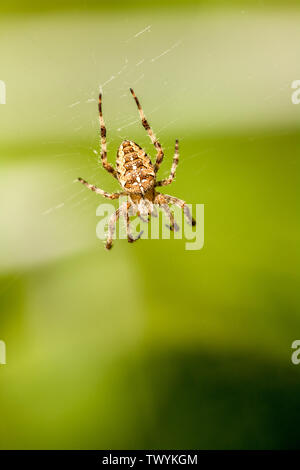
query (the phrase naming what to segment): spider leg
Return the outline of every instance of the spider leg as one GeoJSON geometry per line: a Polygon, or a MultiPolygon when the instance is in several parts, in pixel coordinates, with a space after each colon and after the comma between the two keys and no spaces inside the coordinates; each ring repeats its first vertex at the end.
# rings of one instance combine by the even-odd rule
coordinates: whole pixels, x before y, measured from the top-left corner
{"type": "Polygon", "coordinates": [[[182,209],[187,220],[190,225],[194,226],[196,225],[196,221],[195,220],[192,216],[188,207],[186,204],[186,202],[178,198],[168,195],[164,194],[163,196],[168,204],[173,204],[181,208],[182,209]]]}
{"type": "Polygon", "coordinates": [[[158,214],[157,209],[155,204],[154,202],[151,213],[151,217],[158,217],[158,214]]]}
{"type": "Polygon", "coordinates": [[[130,226],[129,209],[131,205],[130,203],[127,203],[124,208],[123,210],[123,214],[126,224],[126,230],[127,238],[129,243],[132,243],[136,241],[142,236],[143,232],[142,230],[137,237],[138,238],[133,238],[131,234],[130,226]]]}
{"type": "Polygon", "coordinates": [[[109,250],[112,248],[112,242],[116,223],[119,218],[121,210],[121,208],[118,208],[111,216],[109,220],[108,227],[108,234],[106,242],[106,249],[109,250]]]}
{"type": "Polygon", "coordinates": [[[149,214],[147,218],[144,218],[140,213],[138,216],[140,219],[141,220],[145,223],[149,223],[149,222],[150,218],[149,220],[150,215],[149,214]]]}
{"type": "Polygon", "coordinates": [[[98,194],[99,194],[106,198],[111,199],[117,199],[121,196],[125,194],[126,193],[119,192],[121,193],[114,193],[110,194],[99,188],[94,185],[90,184],[85,180],[82,178],[78,178],[77,181],[81,183],[91,190],[98,194]]]}
{"type": "Polygon", "coordinates": [[[166,194],[156,193],[154,202],[162,206],[165,204],[173,204],[179,207],[183,210],[185,216],[189,224],[193,225],[193,226],[197,224],[195,220],[192,216],[188,207],[186,204],[186,202],[180,199],[166,194]]]}
{"type": "Polygon", "coordinates": [[[172,165],[171,170],[169,177],[163,180],[156,182],[155,186],[163,186],[171,184],[175,177],[176,170],[179,160],[178,141],[176,138],[175,147],[175,152],[172,165]]]}
{"type": "Polygon", "coordinates": [[[137,97],[136,96],[132,88],[130,88],[130,91],[137,105],[140,116],[142,123],[142,124],[149,136],[152,143],[156,149],[157,151],[156,157],[156,161],[154,167],[155,174],[157,172],[163,159],[164,155],[161,145],[157,139],[150,126],[145,116],[142,108],[137,97]]]}
{"type": "Polygon", "coordinates": [[[169,206],[167,205],[169,204],[161,204],[162,209],[163,209],[170,221],[170,225],[165,225],[172,231],[177,231],[180,229],[174,220],[174,215],[169,206]]]}
{"type": "Polygon", "coordinates": [[[100,130],[101,132],[101,159],[103,167],[116,178],[117,178],[117,173],[113,166],[107,161],[107,154],[106,133],[106,129],[103,116],[102,113],[102,96],[100,92],[99,97],[99,105],[98,103],[99,111],[100,130]]]}

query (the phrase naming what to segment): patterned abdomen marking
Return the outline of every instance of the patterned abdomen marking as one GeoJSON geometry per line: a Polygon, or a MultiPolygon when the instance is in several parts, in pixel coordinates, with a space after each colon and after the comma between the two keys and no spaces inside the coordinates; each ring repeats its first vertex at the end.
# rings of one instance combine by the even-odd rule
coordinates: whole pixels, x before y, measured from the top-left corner
{"type": "Polygon", "coordinates": [[[155,180],[155,174],[153,166],[150,159],[142,148],[132,141],[123,141],[118,151],[116,163],[117,165],[117,172],[118,178],[123,188],[130,193],[136,193],[143,194],[153,187],[155,180]]]}

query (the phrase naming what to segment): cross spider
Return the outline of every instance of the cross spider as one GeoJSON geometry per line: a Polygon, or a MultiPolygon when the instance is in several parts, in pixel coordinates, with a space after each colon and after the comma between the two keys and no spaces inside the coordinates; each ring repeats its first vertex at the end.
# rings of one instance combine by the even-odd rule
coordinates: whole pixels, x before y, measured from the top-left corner
{"type": "Polygon", "coordinates": [[[164,155],[161,145],[154,134],[145,116],[138,99],[133,90],[130,88],[131,93],[137,105],[142,124],[149,136],[152,143],[156,150],[156,160],[154,166],[144,150],[138,145],[132,141],[127,140],[123,141],[118,150],[116,162],[117,170],[107,161],[106,130],[102,113],[102,94],[99,95],[99,116],[101,131],[101,159],[103,167],[117,179],[125,191],[110,194],[80,178],[77,180],[89,189],[109,199],[117,199],[121,196],[127,196],[128,200],[110,217],[108,227],[108,234],[106,244],[107,250],[111,249],[115,225],[121,214],[126,222],[126,230],[128,242],[133,242],[139,239],[142,233],[142,231],[137,238],[133,238],[130,232],[130,228],[129,209],[133,210],[143,221],[146,215],[148,222],[151,215],[155,215],[154,204],[161,206],[170,220],[170,224],[169,228],[173,231],[178,229],[174,221],[174,217],[169,207],[169,204],[174,204],[182,209],[189,224],[194,225],[196,224],[190,213],[189,209],[184,201],[172,196],[159,193],[154,189],[158,186],[165,186],[171,184],[174,179],[179,157],[178,146],[178,140],[176,140],[175,147],[175,152],[169,177],[160,181],[156,181],[156,174],[159,169],[163,159],[164,155]]]}

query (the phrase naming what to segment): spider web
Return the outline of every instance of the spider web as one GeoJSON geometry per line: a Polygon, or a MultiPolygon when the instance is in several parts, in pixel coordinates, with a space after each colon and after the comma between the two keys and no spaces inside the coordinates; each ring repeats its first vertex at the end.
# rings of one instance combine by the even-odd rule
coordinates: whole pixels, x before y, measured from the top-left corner
{"type": "MultiPolygon", "coordinates": [[[[107,133],[108,160],[114,165],[116,150],[122,141],[136,134],[135,126],[139,129],[139,135],[144,133],[136,107],[132,105],[132,98],[128,87],[134,88],[143,81],[147,81],[147,69],[162,60],[167,60],[168,54],[172,54],[177,48],[184,47],[182,38],[171,44],[167,37],[165,43],[160,45],[160,51],[157,55],[157,47],[152,52],[151,47],[151,37],[153,33],[153,26],[149,24],[136,31],[133,35],[124,40],[120,41],[118,54],[122,50],[124,58],[120,60],[120,68],[112,71],[106,70],[104,62],[100,80],[95,82],[95,88],[83,92],[84,96],[67,105],[68,110],[70,110],[70,122],[76,122],[73,134],[84,133],[84,125],[80,124],[81,115],[80,108],[87,105],[91,106],[93,115],[90,122],[94,135],[90,141],[90,145],[78,152],[71,153],[73,157],[86,153],[86,165],[73,167],[65,171],[65,175],[71,174],[75,171],[89,181],[101,187],[109,186],[111,188],[116,186],[115,182],[111,183],[109,176],[102,167],[100,160],[100,130],[98,116],[98,92],[103,93],[103,111],[107,133]],[[129,60],[126,53],[131,46],[136,41],[147,43],[147,55],[141,58],[137,53],[129,60]],[[112,95],[121,101],[122,110],[116,109],[112,118],[109,108],[109,99],[112,95]],[[144,41],[147,35],[149,41],[144,41]],[[100,179],[102,183],[97,183],[100,179]]],[[[95,200],[94,195],[88,194],[86,188],[81,188],[79,184],[72,185],[78,181],[73,179],[58,187],[57,191],[68,188],[71,193],[62,200],[45,209],[42,214],[48,216],[61,209],[76,210],[79,217],[90,211],[94,214],[95,200]]],[[[160,110],[173,100],[174,96],[166,94],[165,98],[158,104],[155,100],[155,90],[153,90],[152,105],[147,107],[146,114],[153,123],[160,110]]],[[[180,117],[168,121],[165,125],[155,128],[156,135],[161,140],[166,132],[175,122],[179,121],[180,117]]],[[[147,136],[143,135],[142,139],[154,163],[155,160],[155,151],[147,136]]],[[[170,167],[174,151],[174,143],[164,146],[165,152],[170,154],[168,161],[170,167]]],[[[160,171],[161,178],[168,176],[170,171],[168,167],[160,171]]],[[[71,155],[67,152],[60,154],[54,154],[53,159],[71,155]]],[[[162,81],[162,86],[167,87],[170,78],[166,76],[162,81]]],[[[97,61],[92,50],[91,55],[91,61],[97,61]]],[[[143,107],[143,96],[139,93],[139,97],[143,107]]]]}

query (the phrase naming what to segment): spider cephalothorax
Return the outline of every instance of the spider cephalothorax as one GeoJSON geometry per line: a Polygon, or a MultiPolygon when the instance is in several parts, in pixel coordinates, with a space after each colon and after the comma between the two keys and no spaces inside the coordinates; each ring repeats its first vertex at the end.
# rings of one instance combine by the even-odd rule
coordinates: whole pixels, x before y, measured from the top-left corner
{"type": "Polygon", "coordinates": [[[135,240],[130,233],[130,222],[129,215],[131,210],[143,220],[154,213],[154,205],[157,204],[163,208],[170,220],[170,230],[176,229],[176,225],[174,221],[174,217],[168,205],[173,204],[182,208],[189,224],[195,225],[195,221],[192,217],[188,208],[183,200],[164,194],[158,193],[154,187],[168,185],[173,181],[178,163],[178,140],[176,140],[175,147],[175,153],[170,175],[167,179],[156,181],[156,175],[164,156],[162,148],[159,142],[156,138],[145,116],[138,100],[133,90],[130,90],[136,102],[143,125],[157,151],[155,164],[153,165],[150,159],[144,150],[138,145],[132,141],[128,140],[123,141],[118,150],[116,162],[117,170],[107,161],[106,134],[106,130],[102,113],[102,94],[99,95],[99,115],[101,131],[101,160],[104,168],[118,180],[123,189],[122,192],[110,194],[80,178],[77,180],[93,191],[109,199],[116,199],[122,196],[128,196],[128,201],[112,215],[109,221],[108,235],[106,245],[107,249],[111,249],[115,226],[115,224],[121,214],[126,220],[127,237],[129,242],[137,241],[141,234],[135,240]]]}

